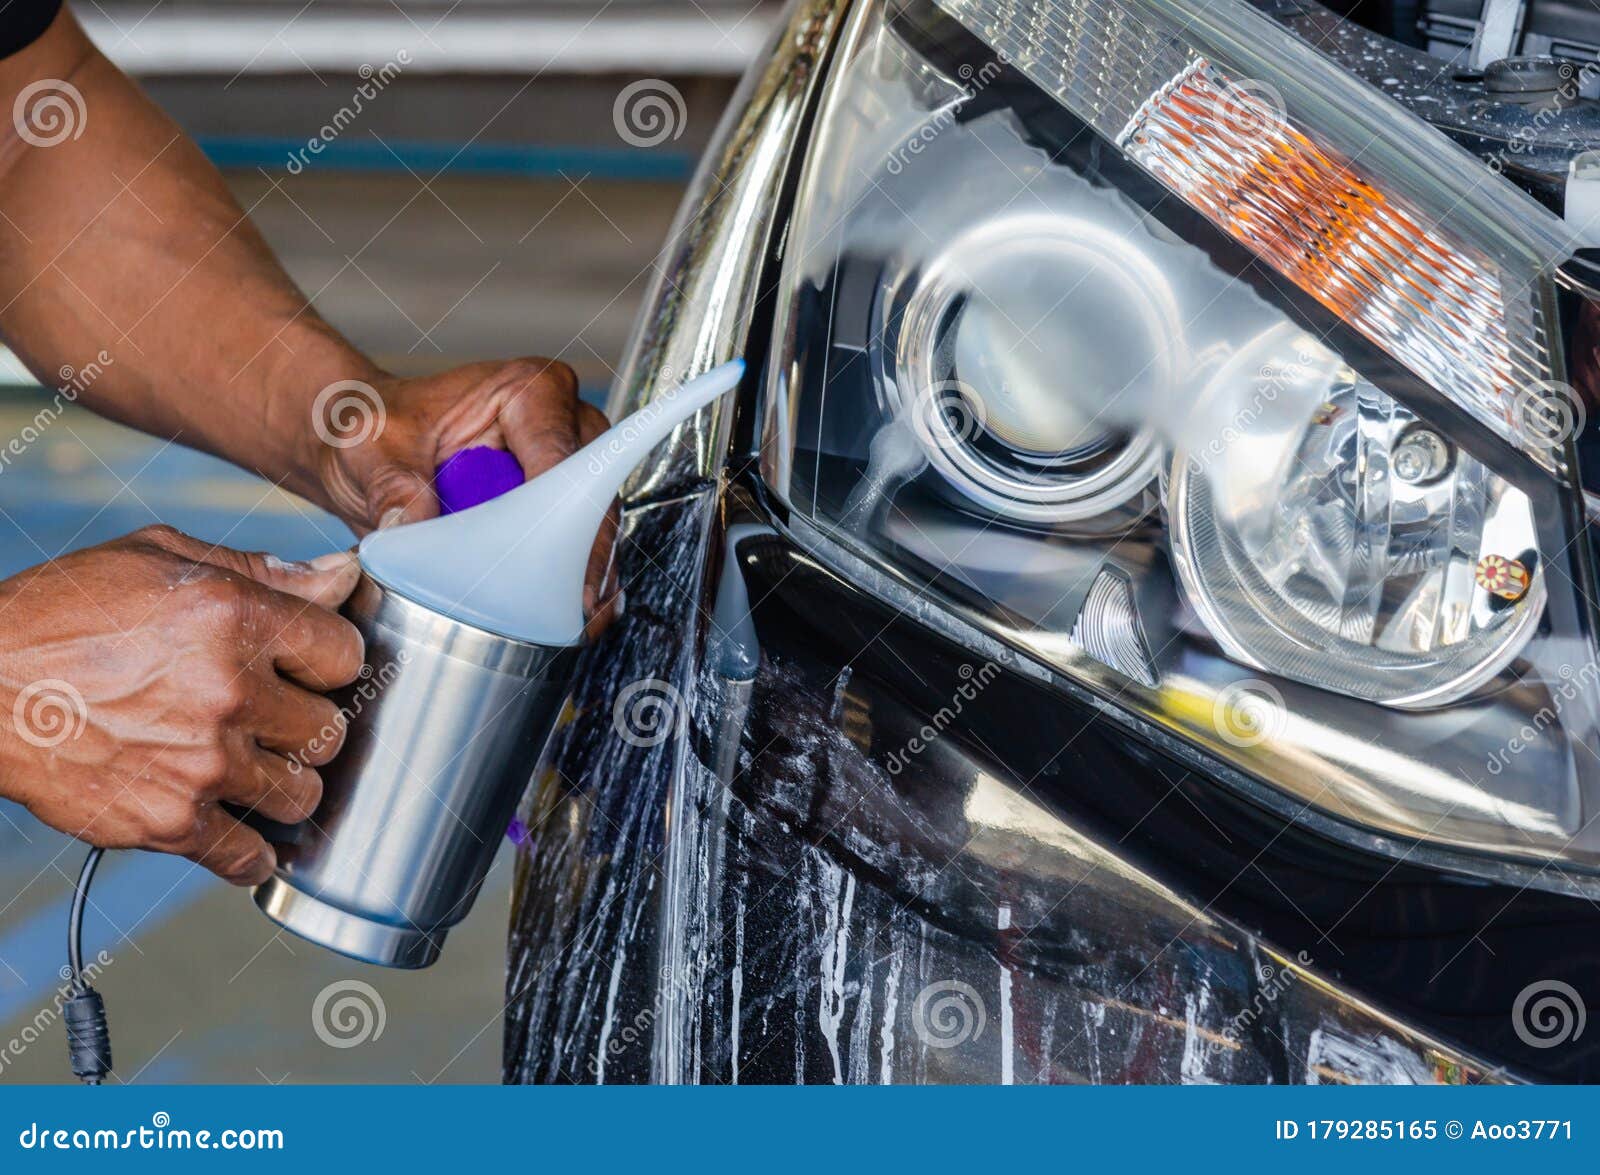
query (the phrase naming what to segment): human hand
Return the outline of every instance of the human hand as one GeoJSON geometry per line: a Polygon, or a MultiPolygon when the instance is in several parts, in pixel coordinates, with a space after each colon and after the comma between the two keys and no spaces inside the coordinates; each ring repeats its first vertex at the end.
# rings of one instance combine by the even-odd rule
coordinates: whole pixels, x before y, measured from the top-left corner
{"type": "Polygon", "coordinates": [[[151,527],[106,544],[62,557],[0,583],[0,793],[20,802],[47,825],[99,846],[143,848],[184,855],[237,885],[259,884],[270,876],[277,862],[271,845],[219,807],[224,800],[287,824],[312,815],[323,790],[315,766],[331,761],[343,739],[338,707],[320,693],[354,681],[364,658],[358,629],[333,611],[350,595],[360,574],[353,554],[342,552],[303,565],[209,545],[167,527],[151,527]]]}
{"type": "MultiPolygon", "coordinates": [[[[570,367],[557,361],[533,357],[471,364],[428,377],[345,382],[333,396],[325,389],[311,423],[320,442],[317,469],[328,502],[357,532],[435,517],[440,507],[432,484],[435,469],[453,454],[478,445],[506,449],[516,457],[526,477],[538,476],[602,433],[609,425],[603,413],[578,399],[578,381],[570,367]]],[[[591,635],[610,621],[616,608],[616,586],[611,564],[618,514],[614,506],[591,548],[583,601],[591,635]]]]}

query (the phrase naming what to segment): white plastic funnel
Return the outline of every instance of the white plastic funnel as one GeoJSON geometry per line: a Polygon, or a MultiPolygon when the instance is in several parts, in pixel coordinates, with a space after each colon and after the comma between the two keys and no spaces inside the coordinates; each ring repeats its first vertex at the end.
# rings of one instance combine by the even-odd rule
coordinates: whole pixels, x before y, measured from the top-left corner
{"type": "Polygon", "coordinates": [[[496,498],[459,513],[370,533],[359,545],[360,562],[366,572],[397,593],[453,619],[525,642],[554,646],[579,644],[585,621],[582,596],[588,557],[604,516],[628,474],[678,424],[737,385],[745,371],[743,359],[736,359],[663,393],[549,471],[496,498]]]}

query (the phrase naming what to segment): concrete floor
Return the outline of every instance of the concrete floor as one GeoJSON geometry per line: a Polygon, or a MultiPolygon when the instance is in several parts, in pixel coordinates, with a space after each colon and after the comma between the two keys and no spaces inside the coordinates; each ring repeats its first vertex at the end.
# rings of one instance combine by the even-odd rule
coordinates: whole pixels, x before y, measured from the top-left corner
{"type": "MultiPolygon", "coordinates": [[[[275,931],[239,892],[180,860],[136,853],[113,854],[95,887],[86,951],[112,957],[98,983],[108,1002],[119,1079],[152,1082],[495,1081],[498,1075],[509,857],[504,850],[471,917],[453,935],[440,963],[424,973],[392,972],[347,961],[275,931]],[[318,995],[349,979],[371,985],[359,998],[382,1011],[382,1032],[351,1048],[325,1044],[312,1019],[318,995]]],[[[588,395],[602,396],[679,196],[674,183],[565,179],[537,181],[400,175],[360,176],[245,172],[230,177],[242,200],[326,315],[397,372],[423,371],[477,358],[532,352],[562,357],[579,369],[588,395]]],[[[72,409],[0,477],[0,576],[160,519],[214,541],[298,558],[349,542],[340,524],[209,457],[158,443],[72,409]]],[[[68,1080],[62,1031],[51,1010],[63,962],[67,903],[83,847],[41,826],[17,807],[0,803],[0,1083],[68,1080]]],[[[0,395],[0,436],[13,436],[41,403],[34,393],[0,395]]]]}

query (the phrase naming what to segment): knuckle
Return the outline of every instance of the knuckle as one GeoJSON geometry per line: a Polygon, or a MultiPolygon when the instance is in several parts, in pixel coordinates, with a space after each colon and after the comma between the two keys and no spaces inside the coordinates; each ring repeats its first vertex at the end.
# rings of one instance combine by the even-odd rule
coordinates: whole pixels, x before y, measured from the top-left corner
{"type": "Polygon", "coordinates": [[[172,551],[183,543],[185,536],[173,526],[164,523],[144,526],[133,532],[129,537],[133,540],[172,551]]]}
{"type": "Polygon", "coordinates": [[[514,361],[514,369],[517,380],[536,394],[561,396],[567,398],[575,397],[579,387],[578,376],[571,366],[559,360],[536,356],[531,356],[514,361]]]}
{"type": "Polygon", "coordinates": [[[246,615],[246,593],[241,583],[224,575],[212,573],[196,565],[184,582],[185,601],[191,613],[212,624],[232,629],[241,625],[246,615]]]}
{"type": "Polygon", "coordinates": [[[245,670],[219,661],[212,661],[204,668],[196,671],[191,681],[203,715],[222,725],[229,725],[249,710],[253,695],[252,685],[245,670]]]}
{"type": "Polygon", "coordinates": [[[189,759],[189,777],[197,796],[208,796],[215,793],[227,779],[230,771],[230,758],[225,749],[219,745],[205,748],[194,753],[189,759]]]}
{"type": "Polygon", "coordinates": [[[200,825],[200,814],[198,805],[192,801],[169,800],[147,810],[144,821],[145,838],[150,846],[162,851],[181,852],[191,850],[198,841],[200,825]]]}

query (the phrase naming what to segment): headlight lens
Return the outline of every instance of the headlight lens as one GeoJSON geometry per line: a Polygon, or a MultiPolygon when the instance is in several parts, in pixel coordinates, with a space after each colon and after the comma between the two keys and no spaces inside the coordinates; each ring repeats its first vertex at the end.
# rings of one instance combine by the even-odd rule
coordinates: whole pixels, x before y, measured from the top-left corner
{"type": "Polygon", "coordinates": [[[1225,401],[1204,413],[1235,412],[1257,403],[1248,428],[1212,452],[1175,449],[1167,498],[1171,548],[1187,595],[1219,642],[1235,659],[1319,686],[1398,706],[1433,704],[1456,697],[1492,678],[1522,647],[1543,609],[1530,500],[1364,378],[1310,335],[1285,322],[1242,344],[1199,395],[1225,401]],[[1497,564],[1505,581],[1497,591],[1482,582],[1497,564]]]}
{"type": "Polygon", "coordinates": [[[1582,815],[1600,796],[1600,762],[1582,746],[1596,732],[1595,669],[1583,590],[1590,572],[1573,483],[1552,268],[1569,251],[1558,221],[1244,5],[1180,0],[873,0],[858,7],[825,96],[787,242],[765,416],[764,477],[822,536],[879,562],[1112,702],[1353,828],[1506,858],[1565,861],[1600,872],[1600,845],[1582,815]]]}

